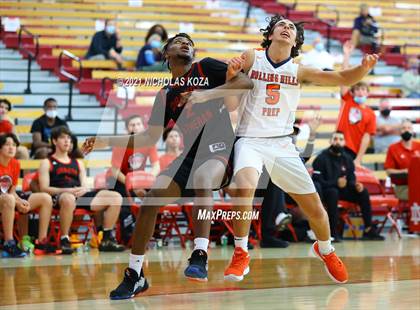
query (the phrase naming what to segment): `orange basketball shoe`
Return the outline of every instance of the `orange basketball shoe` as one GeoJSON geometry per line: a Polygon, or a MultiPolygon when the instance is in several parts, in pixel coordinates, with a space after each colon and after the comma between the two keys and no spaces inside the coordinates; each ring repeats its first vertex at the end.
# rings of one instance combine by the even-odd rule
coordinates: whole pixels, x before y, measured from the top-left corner
{"type": "Polygon", "coordinates": [[[234,281],[242,281],[245,275],[249,273],[250,268],[249,267],[250,257],[248,253],[241,248],[240,247],[236,247],[230,264],[227,268],[224,273],[224,278],[225,280],[234,281]]]}
{"type": "Polygon", "coordinates": [[[327,273],[332,280],[337,283],[346,283],[348,279],[348,275],[347,270],[344,264],[334,251],[326,255],[322,255],[319,250],[318,243],[317,240],[312,246],[312,250],[315,256],[319,258],[320,260],[324,262],[324,266],[327,273]]]}

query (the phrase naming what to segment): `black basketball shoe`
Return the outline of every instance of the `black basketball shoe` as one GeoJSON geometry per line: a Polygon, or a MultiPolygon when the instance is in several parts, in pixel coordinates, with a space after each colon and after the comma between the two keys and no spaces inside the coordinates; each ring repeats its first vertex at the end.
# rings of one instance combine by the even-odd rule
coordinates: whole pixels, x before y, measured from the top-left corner
{"type": "Polygon", "coordinates": [[[207,254],[205,251],[201,250],[196,250],[191,254],[191,258],[189,260],[189,264],[185,270],[184,273],[185,277],[186,277],[190,280],[202,282],[208,281],[208,277],[207,254]]]}
{"type": "Polygon", "coordinates": [[[124,279],[117,288],[110,293],[110,300],[117,300],[128,299],[133,297],[138,294],[147,290],[149,286],[147,280],[144,276],[143,269],[141,269],[140,277],[136,271],[130,268],[126,268],[124,274],[124,279]]]}

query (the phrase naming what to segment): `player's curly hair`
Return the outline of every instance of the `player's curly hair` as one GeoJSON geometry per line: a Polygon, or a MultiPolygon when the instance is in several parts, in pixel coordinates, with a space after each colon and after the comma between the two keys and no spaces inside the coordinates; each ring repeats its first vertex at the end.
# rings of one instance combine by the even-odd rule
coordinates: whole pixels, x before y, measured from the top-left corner
{"type": "MultiPolygon", "coordinates": [[[[266,18],[269,24],[266,28],[261,28],[260,30],[263,34],[264,39],[261,45],[264,48],[268,48],[271,44],[272,40],[269,40],[269,37],[272,33],[277,23],[282,20],[286,18],[278,14],[276,14],[270,18],[266,18]]],[[[293,58],[298,56],[299,55],[299,51],[304,42],[304,22],[294,22],[294,24],[296,28],[296,46],[292,47],[291,54],[290,56],[293,58]]]]}
{"type": "MultiPolygon", "coordinates": [[[[187,39],[191,42],[191,43],[194,48],[194,43],[192,39],[188,34],[184,33],[179,33],[172,37],[167,40],[162,48],[163,62],[164,65],[167,62],[166,57],[167,51],[169,47],[174,40],[179,37],[183,37],[187,39]]],[[[167,66],[170,71],[169,63],[167,63],[167,66]]]]}

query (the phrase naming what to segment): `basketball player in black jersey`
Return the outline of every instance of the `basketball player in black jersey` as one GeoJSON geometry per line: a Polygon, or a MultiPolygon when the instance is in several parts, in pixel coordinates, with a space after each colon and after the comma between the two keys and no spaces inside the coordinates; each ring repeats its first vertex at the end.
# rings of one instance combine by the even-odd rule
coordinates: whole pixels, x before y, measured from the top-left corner
{"type": "Polygon", "coordinates": [[[183,153],[165,170],[158,176],[154,185],[145,197],[136,223],[135,234],[129,266],[125,271],[124,281],[110,294],[110,299],[123,299],[130,298],[147,289],[148,285],[142,270],[142,265],[148,242],[152,236],[159,207],[177,201],[179,197],[195,197],[193,212],[193,219],[195,237],[194,242],[195,246],[187,268],[184,273],[186,277],[199,281],[207,281],[207,254],[208,240],[211,221],[198,221],[198,209],[211,211],[212,205],[212,189],[217,189],[229,183],[229,161],[234,140],[234,136],[227,108],[224,104],[222,92],[226,91],[243,92],[254,86],[249,78],[240,73],[227,82],[227,72],[234,69],[221,62],[211,58],[206,58],[194,63],[194,43],[188,35],[181,33],[169,39],[162,50],[172,75],[172,81],[157,94],[150,119],[148,129],[144,133],[132,136],[108,137],[91,137],[84,143],[83,150],[87,153],[93,149],[111,146],[135,147],[155,145],[165,128],[173,121],[183,134],[185,147],[183,153]],[[193,101],[200,104],[184,104],[193,101]]]}
{"type": "Polygon", "coordinates": [[[39,183],[41,191],[46,192],[53,196],[56,196],[56,207],[60,208],[60,224],[61,236],[60,243],[63,254],[71,254],[73,250],[70,245],[69,236],[68,236],[73,217],[73,211],[77,208],[85,208],[97,212],[104,211],[104,218],[103,222],[104,230],[104,237],[98,249],[102,251],[123,251],[124,247],[118,244],[114,238],[112,232],[117,221],[120,212],[122,201],[121,195],[117,192],[105,190],[97,191],[89,191],[87,187],[86,172],[82,161],[71,157],[68,154],[72,147],[71,131],[66,126],[61,126],[53,129],[51,136],[54,152],[49,158],[42,161],[39,170],[39,183]]]}

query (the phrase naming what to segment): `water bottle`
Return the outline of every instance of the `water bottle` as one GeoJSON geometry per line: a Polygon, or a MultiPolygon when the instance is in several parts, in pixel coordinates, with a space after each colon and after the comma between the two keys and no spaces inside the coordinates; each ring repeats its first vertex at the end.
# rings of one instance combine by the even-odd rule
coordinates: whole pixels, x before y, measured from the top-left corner
{"type": "Polygon", "coordinates": [[[224,233],[221,237],[221,246],[227,246],[228,242],[228,238],[224,233]]]}

